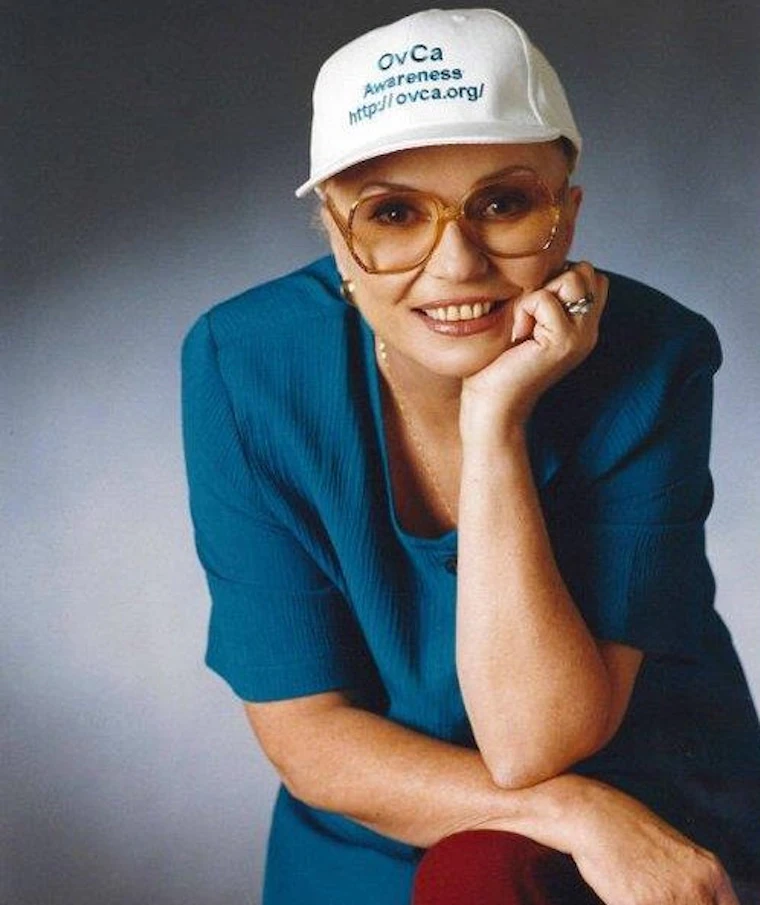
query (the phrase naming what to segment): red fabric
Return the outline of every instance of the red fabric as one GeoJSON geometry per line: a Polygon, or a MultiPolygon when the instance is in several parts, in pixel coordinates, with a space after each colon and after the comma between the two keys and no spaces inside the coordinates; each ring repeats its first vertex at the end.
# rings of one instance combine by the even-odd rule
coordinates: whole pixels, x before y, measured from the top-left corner
{"type": "Polygon", "coordinates": [[[474,830],[448,836],[427,851],[420,862],[414,881],[412,905],[598,905],[601,901],[581,877],[570,857],[517,834],[487,830],[474,830]]]}

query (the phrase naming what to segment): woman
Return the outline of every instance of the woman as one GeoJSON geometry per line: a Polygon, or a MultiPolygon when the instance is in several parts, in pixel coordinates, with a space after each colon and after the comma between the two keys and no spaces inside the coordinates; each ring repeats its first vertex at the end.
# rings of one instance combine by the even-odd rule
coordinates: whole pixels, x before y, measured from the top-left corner
{"type": "Polygon", "coordinates": [[[507,903],[717,903],[756,902],[760,862],[760,728],[729,636],[712,607],[714,586],[704,551],[703,524],[712,499],[708,462],[712,377],[721,357],[716,337],[704,319],[643,285],[567,259],[583,193],[568,181],[582,143],[556,74],[515,23],[490,10],[422,12],[356,39],[325,62],[315,86],[311,176],[297,194],[316,189],[333,256],[212,309],[192,329],[184,347],[184,426],[193,519],[213,602],[207,661],[243,698],[252,727],[283,780],[271,832],[264,897],[266,905],[507,903]]]}

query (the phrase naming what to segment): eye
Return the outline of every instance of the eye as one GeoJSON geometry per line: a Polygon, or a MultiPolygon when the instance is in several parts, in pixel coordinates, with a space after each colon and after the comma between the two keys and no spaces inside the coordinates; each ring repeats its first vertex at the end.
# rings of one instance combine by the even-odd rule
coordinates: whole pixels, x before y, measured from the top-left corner
{"type": "Polygon", "coordinates": [[[490,187],[473,199],[469,207],[470,215],[482,219],[514,219],[525,215],[535,209],[537,201],[534,193],[522,187],[516,186],[496,186],[490,187]]]}
{"type": "Polygon", "coordinates": [[[370,197],[364,200],[357,212],[362,218],[376,226],[399,227],[413,227],[430,219],[430,214],[423,202],[408,195],[401,195],[397,196],[383,196],[379,198],[370,197]]]}

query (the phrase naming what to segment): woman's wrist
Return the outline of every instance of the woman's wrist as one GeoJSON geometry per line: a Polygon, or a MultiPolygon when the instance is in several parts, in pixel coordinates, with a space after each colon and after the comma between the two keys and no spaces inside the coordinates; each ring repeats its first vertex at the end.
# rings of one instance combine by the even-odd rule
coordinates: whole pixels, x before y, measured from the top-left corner
{"type": "Polygon", "coordinates": [[[597,781],[573,774],[564,774],[519,791],[504,791],[505,801],[509,801],[508,816],[495,814],[473,828],[490,829],[520,833],[556,850],[572,855],[577,845],[582,844],[584,824],[595,797],[607,787],[597,781]],[[520,801],[516,808],[515,795],[520,801]]]}
{"type": "Polygon", "coordinates": [[[491,455],[497,451],[520,450],[525,444],[525,424],[528,416],[522,417],[518,411],[495,412],[493,407],[481,401],[469,398],[467,393],[463,392],[460,407],[459,421],[463,455],[470,454],[476,456],[481,453],[491,455]]]}

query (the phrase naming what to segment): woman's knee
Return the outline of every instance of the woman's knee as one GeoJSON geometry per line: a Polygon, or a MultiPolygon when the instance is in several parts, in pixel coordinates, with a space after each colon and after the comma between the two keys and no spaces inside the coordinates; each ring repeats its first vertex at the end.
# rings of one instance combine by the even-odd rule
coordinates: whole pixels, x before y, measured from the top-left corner
{"type": "Polygon", "coordinates": [[[448,836],[428,850],[420,862],[415,878],[412,905],[559,905],[590,905],[600,901],[582,880],[570,857],[518,834],[487,830],[474,830],[448,836]]]}

